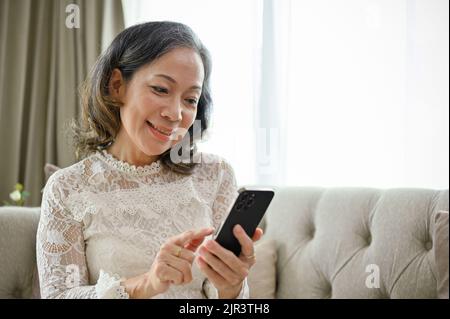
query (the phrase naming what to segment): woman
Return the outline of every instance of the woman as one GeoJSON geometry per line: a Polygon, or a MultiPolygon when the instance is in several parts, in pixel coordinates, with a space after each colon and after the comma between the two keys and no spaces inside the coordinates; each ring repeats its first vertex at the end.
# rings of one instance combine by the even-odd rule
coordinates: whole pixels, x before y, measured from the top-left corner
{"type": "Polygon", "coordinates": [[[239,258],[208,237],[217,229],[237,195],[232,167],[215,155],[201,154],[200,163],[192,163],[195,152],[195,139],[191,138],[195,120],[200,121],[201,133],[207,128],[211,99],[209,90],[210,62],[208,51],[186,25],[170,22],[151,22],[128,28],[116,37],[104,55],[99,58],[82,92],[83,114],[81,122],[76,131],[77,151],[85,156],[81,161],[52,175],[45,187],[37,239],[37,255],[41,292],[43,298],[242,298],[248,297],[246,277],[250,268],[255,263],[253,242],[261,238],[262,230],[258,228],[251,240],[238,224],[233,230],[243,249],[239,258]],[[179,161],[177,147],[188,142],[190,163],[179,161]]]}

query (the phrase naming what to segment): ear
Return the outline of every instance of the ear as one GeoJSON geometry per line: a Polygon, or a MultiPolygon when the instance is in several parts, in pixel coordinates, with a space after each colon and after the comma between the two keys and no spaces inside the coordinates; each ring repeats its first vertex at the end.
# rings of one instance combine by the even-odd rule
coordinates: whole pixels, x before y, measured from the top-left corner
{"type": "Polygon", "coordinates": [[[115,100],[122,102],[125,95],[125,82],[119,69],[115,68],[112,72],[108,86],[110,96],[115,100]]]}

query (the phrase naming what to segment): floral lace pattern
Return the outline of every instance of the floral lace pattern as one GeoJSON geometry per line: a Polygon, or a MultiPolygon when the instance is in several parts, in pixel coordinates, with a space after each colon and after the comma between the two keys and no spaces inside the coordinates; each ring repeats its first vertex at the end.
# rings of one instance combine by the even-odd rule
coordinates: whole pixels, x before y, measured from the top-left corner
{"type": "MultiPolygon", "coordinates": [[[[129,298],[119,278],[129,278],[148,271],[160,247],[168,238],[187,230],[210,226],[219,227],[238,193],[232,168],[225,161],[214,155],[202,154],[203,159],[190,176],[177,174],[162,166],[158,161],[144,167],[137,167],[118,160],[104,150],[96,153],[69,167],[59,170],[52,175],[45,186],[41,208],[41,215],[37,236],[37,259],[42,298],[129,298]]],[[[193,268],[193,281],[188,285],[172,287],[165,293],[155,298],[205,298],[204,283],[208,282],[194,263],[193,268]]],[[[248,297],[248,288],[245,284],[240,297],[248,297]]]]}
{"type": "Polygon", "coordinates": [[[129,299],[129,296],[124,287],[120,285],[120,278],[116,275],[111,275],[101,270],[100,272],[98,281],[95,287],[96,293],[98,299],[129,299]]]}
{"type": "Polygon", "coordinates": [[[153,162],[152,164],[143,166],[138,166],[132,165],[126,162],[116,159],[113,155],[109,153],[104,149],[101,153],[107,163],[121,171],[136,175],[148,174],[153,173],[158,173],[161,169],[161,165],[160,161],[153,162]]]}

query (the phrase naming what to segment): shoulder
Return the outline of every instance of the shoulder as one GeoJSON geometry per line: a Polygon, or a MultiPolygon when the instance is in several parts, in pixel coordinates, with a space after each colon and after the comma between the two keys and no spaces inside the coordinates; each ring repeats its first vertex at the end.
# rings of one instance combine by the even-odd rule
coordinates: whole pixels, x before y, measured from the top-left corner
{"type": "Polygon", "coordinates": [[[72,192],[77,190],[86,185],[90,174],[92,165],[95,163],[95,155],[91,155],[70,166],[64,168],[60,168],[55,171],[48,179],[44,188],[43,194],[44,198],[50,194],[57,194],[60,199],[62,199],[69,196],[72,192]]]}
{"type": "Polygon", "coordinates": [[[196,169],[196,174],[213,179],[215,179],[219,181],[225,177],[223,176],[229,176],[234,179],[234,172],[233,168],[229,162],[224,158],[215,154],[202,152],[199,155],[198,163],[196,169]]]}

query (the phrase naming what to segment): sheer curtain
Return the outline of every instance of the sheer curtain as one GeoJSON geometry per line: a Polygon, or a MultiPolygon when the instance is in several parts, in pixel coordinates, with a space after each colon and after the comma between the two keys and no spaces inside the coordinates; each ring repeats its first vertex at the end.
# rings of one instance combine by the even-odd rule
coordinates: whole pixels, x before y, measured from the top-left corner
{"type": "Polygon", "coordinates": [[[198,33],[213,55],[213,91],[215,100],[214,125],[211,136],[202,148],[222,155],[233,164],[239,184],[393,187],[415,187],[448,188],[449,141],[448,0],[277,0],[212,2],[207,0],[158,2],[154,1],[123,0],[126,24],[152,20],[173,20],[187,23],[198,33]]]}
{"type": "Polygon", "coordinates": [[[448,88],[448,0],[382,0],[372,1],[348,0],[342,1],[320,0],[316,1],[292,1],[291,14],[290,68],[287,122],[285,126],[288,132],[285,169],[289,172],[284,181],[288,184],[310,184],[328,186],[423,187],[448,188],[449,93],[448,88]]]}

